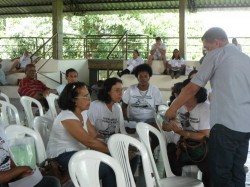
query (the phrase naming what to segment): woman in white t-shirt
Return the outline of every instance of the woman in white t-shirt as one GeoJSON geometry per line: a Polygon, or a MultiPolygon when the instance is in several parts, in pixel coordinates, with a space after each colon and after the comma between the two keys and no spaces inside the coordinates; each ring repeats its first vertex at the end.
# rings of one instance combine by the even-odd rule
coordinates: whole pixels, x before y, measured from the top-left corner
{"type": "Polygon", "coordinates": [[[144,61],[140,55],[139,51],[136,48],[133,52],[133,57],[128,60],[127,64],[127,68],[120,73],[119,71],[118,73],[116,74],[120,77],[125,74],[129,74],[133,73],[135,68],[139,65],[144,63],[144,61]]]}
{"type": "MultiPolygon", "coordinates": [[[[122,111],[119,102],[120,102],[122,98],[123,86],[121,79],[114,77],[113,78],[109,78],[105,80],[103,84],[103,88],[99,91],[98,96],[98,100],[92,102],[88,111],[88,116],[91,123],[92,123],[99,134],[99,138],[105,139],[103,140],[107,143],[109,137],[113,134],[119,133],[119,129],[120,123],[120,119],[122,111]]],[[[130,162],[132,171],[132,173],[134,173],[137,167],[138,159],[138,157],[134,157],[130,162]]]]}
{"type": "MultiPolygon", "coordinates": [[[[195,140],[199,140],[205,137],[205,136],[209,136],[210,128],[209,117],[210,119],[210,105],[206,102],[207,98],[207,92],[205,88],[201,87],[195,96],[186,102],[177,112],[179,123],[167,124],[163,123],[162,129],[166,131],[174,131],[173,143],[168,143],[167,149],[168,151],[168,157],[172,172],[177,176],[181,176],[182,172],[182,167],[185,165],[197,165],[202,172],[202,180],[205,187],[211,187],[211,179],[209,175],[208,167],[207,158],[200,162],[193,162],[183,163],[177,160],[176,153],[177,149],[176,145],[181,136],[195,140]]],[[[191,81],[188,79],[183,82],[183,88],[191,81]]]]}
{"type": "Polygon", "coordinates": [[[168,65],[170,70],[170,74],[172,78],[178,78],[182,73],[183,72],[184,72],[185,67],[185,63],[184,59],[180,56],[179,51],[178,49],[174,49],[172,58],[168,61],[168,65]]]}
{"type": "MultiPolygon", "coordinates": [[[[98,139],[98,134],[93,126],[88,119],[86,110],[88,110],[91,102],[90,96],[87,88],[85,84],[81,82],[76,82],[67,84],[59,97],[58,104],[61,110],[62,110],[57,117],[54,122],[50,136],[47,148],[47,153],[49,158],[53,158],[55,160],[61,165],[63,170],[68,170],[68,164],[70,159],[73,154],[80,150],[88,149],[88,148],[102,152],[109,153],[107,145],[103,142],[98,139]]],[[[113,171],[110,167],[105,164],[101,163],[99,170],[99,176],[102,182],[102,187],[115,187],[116,183],[115,176],[113,171]]]]}
{"type": "MultiPolygon", "coordinates": [[[[122,100],[123,101],[122,106],[123,111],[124,119],[129,121],[144,122],[148,123],[156,127],[155,116],[156,113],[159,105],[163,103],[162,98],[160,91],[156,86],[152,85],[149,84],[150,77],[152,76],[152,68],[147,64],[143,64],[136,67],[135,72],[135,76],[138,80],[138,84],[136,84],[129,86],[127,90],[124,92],[122,100]]],[[[152,135],[151,138],[151,147],[153,151],[159,143],[157,138],[156,137],[152,135]]]]}

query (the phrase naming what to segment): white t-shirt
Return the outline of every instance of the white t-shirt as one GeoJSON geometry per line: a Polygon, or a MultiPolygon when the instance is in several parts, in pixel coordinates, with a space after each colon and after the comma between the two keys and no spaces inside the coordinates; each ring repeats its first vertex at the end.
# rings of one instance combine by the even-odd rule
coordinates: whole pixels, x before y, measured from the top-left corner
{"type": "Polygon", "coordinates": [[[124,92],[123,97],[122,99],[124,103],[128,104],[128,116],[131,121],[145,121],[149,120],[154,119],[156,110],[155,110],[157,105],[159,105],[163,103],[162,98],[160,91],[156,86],[150,85],[149,86],[148,91],[147,91],[143,93],[138,89],[137,84],[128,87],[128,89],[124,92]]]}
{"type": "MultiPolygon", "coordinates": [[[[202,130],[206,130],[210,129],[210,105],[206,102],[202,103],[200,103],[195,106],[192,111],[189,112],[189,115],[187,115],[187,111],[188,112],[185,106],[182,106],[177,112],[178,118],[179,116],[180,122],[182,124],[178,124],[183,128],[183,130],[193,131],[191,132],[197,132],[202,130]]],[[[177,143],[181,135],[174,133],[173,142],[176,143],[177,143]]]]}
{"type": "Polygon", "coordinates": [[[130,70],[130,72],[134,71],[132,70],[139,65],[144,63],[143,59],[139,56],[135,59],[131,58],[130,58],[127,63],[128,67],[126,68],[130,70]]]}
{"type": "Polygon", "coordinates": [[[192,111],[189,112],[189,117],[186,115],[188,111],[187,110],[185,106],[183,106],[177,111],[177,115],[178,115],[181,121],[181,125],[184,130],[187,130],[195,132],[202,130],[205,130],[210,129],[210,125],[209,121],[210,117],[210,106],[208,103],[204,102],[205,103],[200,103],[195,106],[192,111]]]}
{"type": "Polygon", "coordinates": [[[4,130],[1,125],[0,123],[0,171],[6,171],[11,169],[11,161],[10,157],[11,158],[9,153],[9,149],[8,145],[6,141],[7,141],[6,134],[5,136],[4,130]]]}
{"type": "MultiPolygon", "coordinates": [[[[154,54],[154,56],[160,57],[161,55],[160,51],[158,50],[161,49],[166,50],[166,47],[164,43],[161,43],[160,47],[158,47],[160,48],[156,50],[154,54]]],[[[156,42],[155,45],[154,43],[151,47],[151,50],[153,50],[157,48],[156,42]]]]}
{"type": "Polygon", "coordinates": [[[61,84],[63,85],[60,85],[56,88],[58,95],[62,95],[61,94],[66,85],[65,84],[61,84]]]}
{"type": "Polygon", "coordinates": [[[20,66],[21,68],[25,68],[26,66],[27,65],[31,63],[31,61],[30,56],[24,56],[20,57],[20,66]]]}
{"type": "MultiPolygon", "coordinates": [[[[62,110],[57,117],[54,122],[47,147],[47,153],[49,158],[54,158],[65,152],[76,151],[86,149],[86,146],[82,144],[77,140],[69,134],[69,133],[64,127],[61,122],[70,119],[79,120],[79,119],[72,111],[66,110],[62,110]]],[[[82,111],[83,123],[83,127],[87,132],[87,113],[85,110],[83,113],[82,111]]]]}
{"type": "Polygon", "coordinates": [[[182,58],[180,59],[175,60],[177,59],[170,59],[168,63],[170,64],[172,68],[179,68],[183,65],[185,65],[184,59],[182,58]]]}
{"type": "Polygon", "coordinates": [[[112,106],[112,111],[110,111],[105,103],[98,100],[91,102],[90,108],[89,108],[88,112],[88,116],[90,121],[95,127],[97,131],[105,137],[105,141],[113,134],[118,133],[119,131],[119,127],[120,117],[121,107],[117,106],[120,104],[116,103],[112,106]]]}

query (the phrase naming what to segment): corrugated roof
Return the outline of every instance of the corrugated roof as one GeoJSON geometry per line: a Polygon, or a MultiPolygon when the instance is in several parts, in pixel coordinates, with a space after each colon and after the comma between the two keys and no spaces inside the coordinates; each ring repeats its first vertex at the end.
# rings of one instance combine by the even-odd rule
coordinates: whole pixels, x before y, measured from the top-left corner
{"type": "MultiPolygon", "coordinates": [[[[144,12],[148,13],[157,12],[170,12],[179,10],[179,0],[154,0],[156,1],[142,0],[63,0],[64,5],[63,9],[64,13],[72,13],[77,15],[94,14],[107,14],[114,13],[112,14],[124,12],[129,13],[144,12]]],[[[10,17],[33,16],[46,16],[51,15],[52,11],[52,0],[0,0],[0,17],[10,17]]],[[[250,0],[188,0],[188,8],[190,12],[199,11],[206,9],[212,9],[239,8],[243,8],[245,7],[250,8],[250,0]]]]}

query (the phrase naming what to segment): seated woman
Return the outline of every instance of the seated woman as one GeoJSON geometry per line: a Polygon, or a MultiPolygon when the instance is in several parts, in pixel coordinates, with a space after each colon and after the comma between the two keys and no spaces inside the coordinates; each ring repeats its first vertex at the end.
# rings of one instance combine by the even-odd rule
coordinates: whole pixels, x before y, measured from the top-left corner
{"type": "MultiPolygon", "coordinates": [[[[122,107],[124,118],[124,119],[129,121],[144,122],[148,123],[154,126],[155,127],[157,127],[155,120],[155,115],[158,109],[158,106],[162,104],[163,103],[162,98],[160,91],[156,86],[152,85],[149,84],[150,77],[152,76],[152,68],[147,64],[142,64],[138,66],[137,66],[135,70],[135,76],[138,80],[138,84],[136,84],[129,86],[127,90],[125,91],[123,96],[122,98],[123,104],[122,102],[122,107]]],[[[151,147],[153,152],[155,148],[156,148],[159,143],[157,138],[153,135],[151,137],[151,147]]]]}
{"type": "MultiPolygon", "coordinates": [[[[63,170],[68,171],[68,164],[70,159],[73,154],[80,150],[88,149],[88,148],[106,153],[109,153],[107,145],[103,142],[98,139],[98,134],[93,126],[88,119],[86,111],[89,109],[90,103],[91,101],[88,90],[85,84],[81,82],[76,82],[67,84],[59,97],[58,104],[62,110],[57,117],[54,122],[52,129],[47,147],[47,153],[49,158],[53,158],[61,165],[63,170]]],[[[106,165],[101,163],[99,170],[99,176],[102,182],[102,187],[112,187],[116,186],[116,181],[115,176],[113,171],[110,167],[106,165]]]]}
{"type": "MultiPolygon", "coordinates": [[[[122,98],[123,86],[122,82],[119,78],[113,77],[114,78],[109,78],[104,81],[102,89],[99,90],[98,95],[98,100],[92,102],[88,111],[88,115],[90,122],[94,125],[100,136],[98,137],[103,138],[106,143],[108,139],[112,134],[119,133],[119,128],[121,119],[120,118],[122,112],[119,103],[120,102],[122,98]]],[[[138,159],[139,158],[135,157],[130,161],[131,165],[132,173],[135,173],[136,168],[137,168],[138,159]]]]}
{"type": "Polygon", "coordinates": [[[140,55],[139,51],[135,49],[133,52],[133,57],[128,60],[127,64],[127,68],[121,72],[117,72],[117,75],[120,77],[125,74],[129,74],[133,73],[135,68],[139,65],[144,63],[144,61],[140,56],[140,55]]]}
{"type": "Polygon", "coordinates": [[[186,72],[184,71],[185,69],[185,63],[183,58],[181,57],[180,56],[179,51],[178,49],[174,49],[172,58],[168,61],[168,65],[170,70],[170,74],[173,80],[173,78],[177,78],[183,73],[181,72],[186,72]]]}
{"type": "MultiPolygon", "coordinates": [[[[206,102],[207,98],[207,92],[205,88],[201,88],[194,97],[187,101],[185,105],[180,108],[177,112],[179,118],[180,124],[175,123],[172,125],[166,125],[163,121],[163,127],[162,125],[163,130],[168,131],[173,131],[175,134],[175,138],[172,138],[177,141],[174,143],[169,143],[167,146],[168,156],[171,169],[173,173],[177,176],[181,176],[182,172],[182,167],[185,165],[197,165],[200,170],[201,170],[202,174],[202,180],[205,187],[211,187],[211,180],[209,174],[208,168],[207,157],[202,161],[198,163],[194,162],[183,163],[178,160],[176,154],[177,149],[176,144],[180,137],[181,136],[195,140],[201,140],[204,136],[209,136],[210,128],[209,120],[210,114],[210,105],[206,102]]],[[[188,79],[183,82],[183,87],[187,85],[191,81],[188,79]]]]}
{"type": "Polygon", "coordinates": [[[175,99],[179,94],[180,93],[182,88],[183,88],[183,83],[181,82],[177,82],[179,83],[175,83],[174,86],[170,89],[172,89],[171,96],[170,95],[168,106],[170,106],[175,99]]]}
{"type": "MultiPolygon", "coordinates": [[[[25,177],[28,176],[32,175],[33,171],[33,169],[28,166],[16,166],[12,159],[11,159],[9,151],[9,148],[7,144],[7,138],[2,127],[2,124],[0,124],[0,187],[9,187],[8,183],[25,177]]],[[[48,176],[44,176],[40,182],[33,187],[61,187],[59,180],[57,178],[48,176]]]]}

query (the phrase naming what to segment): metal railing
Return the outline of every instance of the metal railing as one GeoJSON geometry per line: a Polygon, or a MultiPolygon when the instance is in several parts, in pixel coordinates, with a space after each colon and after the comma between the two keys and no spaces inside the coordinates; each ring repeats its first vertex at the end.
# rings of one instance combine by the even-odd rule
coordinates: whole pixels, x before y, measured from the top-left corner
{"type": "MultiPolygon", "coordinates": [[[[64,35],[63,40],[63,59],[74,59],[91,58],[106,59],[111,50],[113,49],[117,42],[123,35],[88,35],[83,37],[77,36],[72,36],[64,35]]],[[[46,42],[50,39],[47,37],[0,37],[0,57],[3,59],[10,59],[21,56],[24,50],[28,48],[29,51],[36,51],[41,48],[37,55],[43,58],[47,58],[52,55],[52,51],[48,50],[52,47],[52,41],[46,42]]],[[[138,49],[140,51],[142,58],[147,59],[148,57],[150,47],[154,42],[154,38],[150,36],[146,35],[135,35],[127,34],[127,39],[120,42],[113,51],[109,58],[110,59],[125,59],[131,56],[134,49],[138,49]]],[[[187,37],[186,58],[188,60],[199,60],[202,56],[202,43],[199,37],[187,37]]],[[[163,42],[167,45],[167,59],[171,58],[172,52],[175,48],[179,48],[179,37],[162,37],[163,42]]],[[[238,42],[241,44],[243,52],[250,55],[250,37],[237,37],[238,42]]],[[[232,37],[228,38],[231,42],[232,37]]]]}

